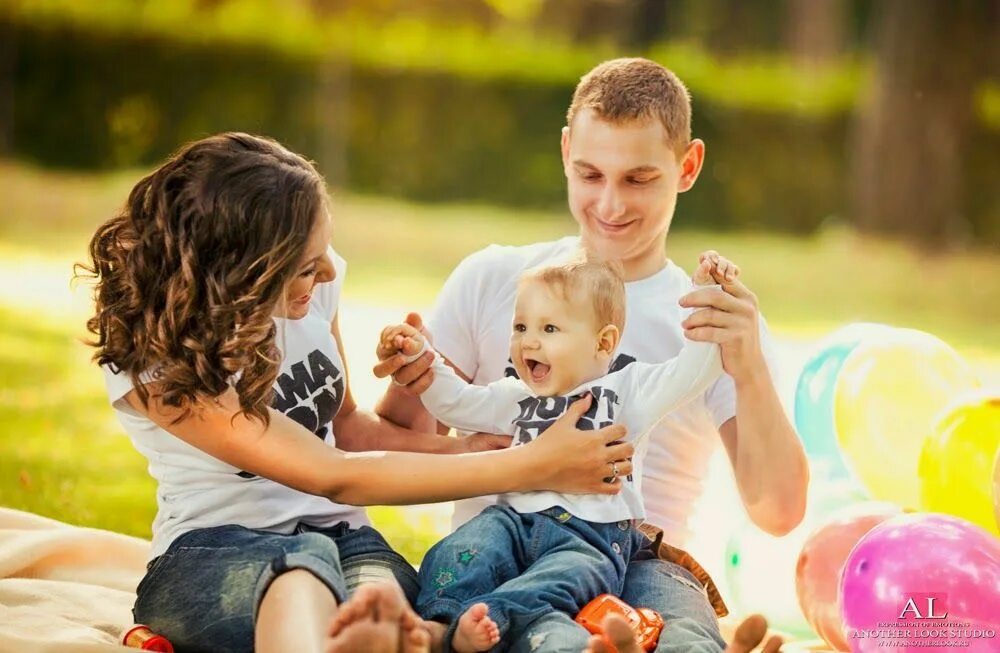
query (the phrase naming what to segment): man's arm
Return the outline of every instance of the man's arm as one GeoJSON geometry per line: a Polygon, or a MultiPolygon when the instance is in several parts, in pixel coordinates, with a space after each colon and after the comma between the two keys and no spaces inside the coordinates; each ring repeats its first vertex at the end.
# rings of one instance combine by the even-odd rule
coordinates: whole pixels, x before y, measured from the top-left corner
{"type": "Polygon", "coordinates": [[[777,536],[786,534],[799,524],[804,516],[809,475],[808,465],[800,440],[785,415],[772,380],[761,347],[757,298],[739,281],[716,277],[723,290],[696,290],[681,299],[681,306],[700,308],[684,321],[685,335],[692,340],[716,342],[720,345],[724,370],[733,378],[736,392],[736,415],[719,428],[730,459],[742,500],[752,521],[764,531],[777,536]]]}

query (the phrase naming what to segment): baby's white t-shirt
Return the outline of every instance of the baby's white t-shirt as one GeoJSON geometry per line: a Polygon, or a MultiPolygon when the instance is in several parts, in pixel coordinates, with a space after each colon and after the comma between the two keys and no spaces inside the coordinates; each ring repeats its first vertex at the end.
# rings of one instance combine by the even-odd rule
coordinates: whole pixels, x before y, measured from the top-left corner
{"type": "Polygon", "coordinates": [[[503,494],[499,501],[523,513],[536,512],[559,505],[578,518],[601,523],[645,518],[641,489],[643,466],[648,430],[665,415],[700,396],[721,375],[722,367],[718,344],[688,341],[677,357],[662,363],[633,363],[617,371],[581,384],[562,396],[538,397],[519,378],[507,377],[482,386],[466,383],[436,354],[433,383],[420,397],[426,408],[439,421],[460,430],[513,435],[512,447],[527,444],[549,428],[567,409],[572,401],[587,393],[592,396],[591,406],[575,426],[592,431],[617,423],[627,426],[627,440],[636,442],[632,473],[620,479],[623,489],[616,495],[586,494],[564,494],[548,491],[503,494]]]}
{"type": "MultiPolygon", "coordinates": [[[[526,269],[569,259],[581,247],[577,236],[525,246],[492,245],[467,257],[450,275],[427,322],[435,348],[475,383],[482,385],[516,374],[509,360],[509,344],[518,276],[526,269]]],[[[645,459],[642,490],[648,522],[664,529],[667,542],[683,547],[689,538],[688,520],[697,499],[701,496],[711,454],[720,443],[718,427],[736,415],[735,388],[730,376],[723,374],[704,394],[663,418],[652,431],[645,459]]],[[[671,261],[664,268],[649,277],[626,283],[627,302],[625,327],[612,370],[620,369],[634,361],[657,364],[677,356],[685,342],[681,321],[691,312],[679,306],[678,300],[692,289],[690,276],[671,261]]],[[[497,500],[494,496],[457,501],[452,527],[460,525],[497,500]]],[[[772,346],[766,324],[761,318],[761,344],[773,375],[775,369],[772,346]]]]}

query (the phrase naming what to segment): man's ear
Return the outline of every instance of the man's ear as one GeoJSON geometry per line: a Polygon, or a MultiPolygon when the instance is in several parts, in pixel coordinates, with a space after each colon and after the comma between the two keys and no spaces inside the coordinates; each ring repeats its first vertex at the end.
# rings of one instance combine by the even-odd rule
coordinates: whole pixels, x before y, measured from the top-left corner
{"type": "Polygon", "coordinates": [[[569,161],[570,129],[568,126],[564,126],[561,131],[561,153],[564,170],[564,173],[568,178],[569,174],[569,161]]]}
{"type": "Polygon", "coordinates": [[[619,343],[621,335],[618,328],[614,325],[608,324],[599,331],[597,345],[599,353],[605,353],[610,357],[613,355],[619,343]]]}
{"type": "Polygon", "coordinates": [[[680,162],[681,172],[678,187],[678,192],[685,192],[693,186],[698,177],[703,166],[705,154],[705,143],[700,139],[693,139],[687,148],[680,162]]]}

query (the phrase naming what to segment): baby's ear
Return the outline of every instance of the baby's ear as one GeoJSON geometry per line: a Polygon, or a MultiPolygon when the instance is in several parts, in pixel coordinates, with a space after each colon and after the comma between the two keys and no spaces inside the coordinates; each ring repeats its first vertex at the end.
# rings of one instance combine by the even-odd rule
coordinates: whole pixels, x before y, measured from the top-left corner
{"type": "Polygon", "coordinates": [[[612,356],[619,343],[621,335],[616,325],[608,324],[599,331],[597,343],[598,352],[612,356]]]}

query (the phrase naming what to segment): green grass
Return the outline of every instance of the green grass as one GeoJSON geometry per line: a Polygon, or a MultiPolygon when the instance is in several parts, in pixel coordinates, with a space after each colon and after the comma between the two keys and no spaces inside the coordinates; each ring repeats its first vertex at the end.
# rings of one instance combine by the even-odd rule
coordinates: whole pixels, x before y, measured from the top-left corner
{"type": "MultiPolygon", "coordinates": [[[[0,163],[0,194],[6,201],[0,228],[0,406],[0,505],[26,510],[63,520],[147,537],[154,512],[154,484],[147,475],[143,458],[132,449],[106,402],[99,372],[89,363],[90,350],[81,343],[88,304],[86,289],[69,290],[70,265],[83,258],[89,233],[121,204],[140,172],[99,175],[70,175],[45,172],[10,163],[0,163]]],[[[741,263],[747,283],[757,293],[774,330],[780,335],[816,336],[850,320],[874,320],[931,331],[979,362],[1000,360],[1000,259],[988,250],[929,255],[893,242],[863,238],[846,231],[828,231],[809,239],[766,234],[716,234],[687,230],[669,236],[669,255],[688,267],[702,248],[714,247],[741,263]]],[[[350,263],[345,292],[348,299],[415,308],[429,305],[445,276],[464,255],[490,242],[519,243],[557,237],[573,230],[566,215],[516,212],[481,206],[422,206],[385,199],[334,195],[335,245],[350,263]]],[[[437,515],[417,509],[380,508],[372,512],[377,524],[402,552],[416,562],[442,528],[437,515]]],[[[678,223],[687,222],[682,199],[678,223]]]]}

